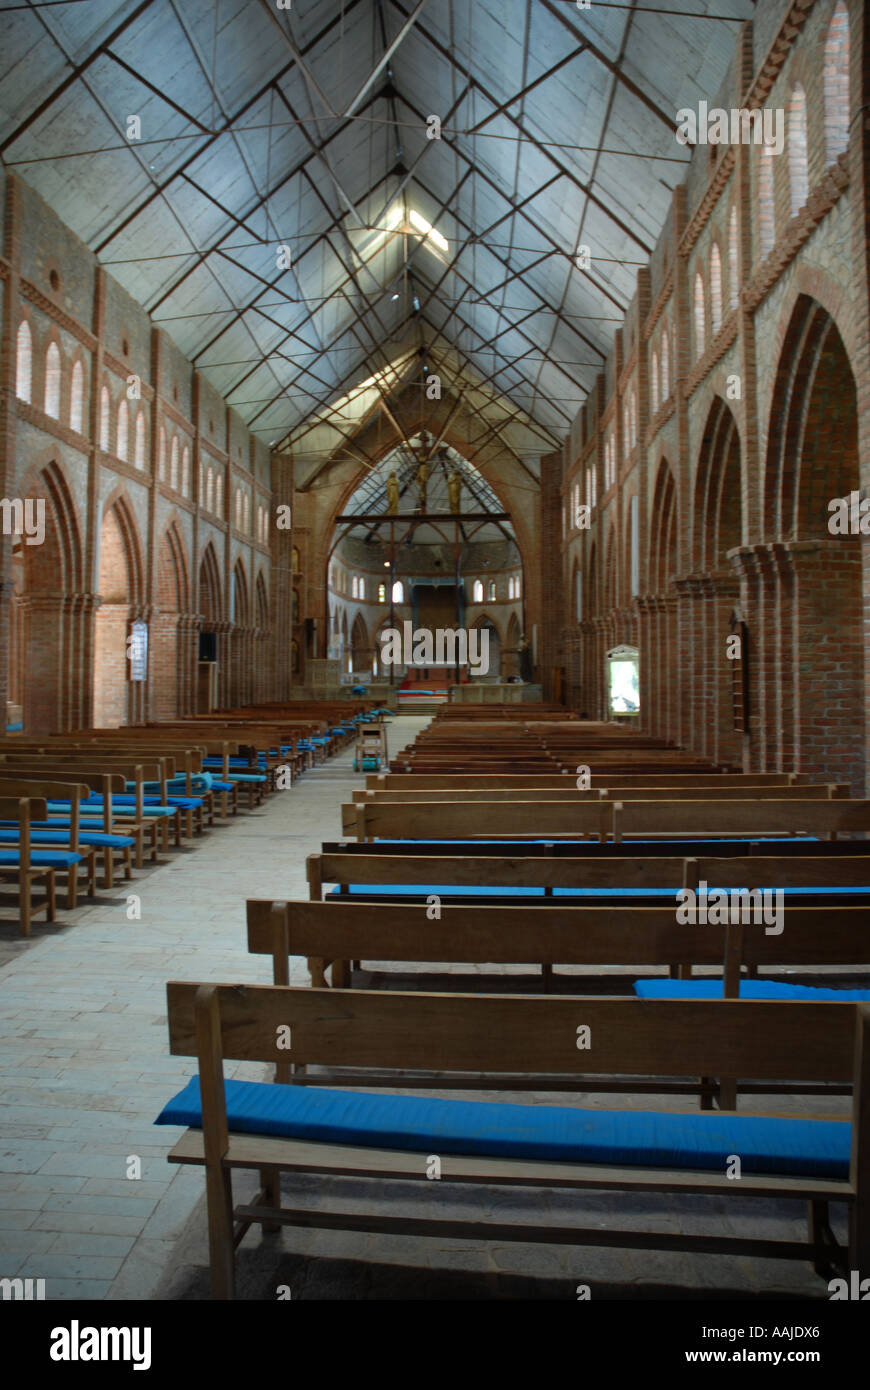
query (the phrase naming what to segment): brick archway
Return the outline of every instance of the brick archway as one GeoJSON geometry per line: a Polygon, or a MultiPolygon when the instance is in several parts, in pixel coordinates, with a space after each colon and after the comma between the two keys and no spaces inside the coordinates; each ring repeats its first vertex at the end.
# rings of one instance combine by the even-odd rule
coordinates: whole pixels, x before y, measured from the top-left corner
{"type": "Polygon", "coordinates": [[[42,516],[43,535],[40,541],[35,533],[32,544],[25,535],[14,540],[12,551],[12,596],[9,688],[21,712],[25,732],[35,733],[67,730],[87,721],[90,705],[90,690],[83,653],[89,649],[93,596],[84,593],[81,533],[73,499],[61,466],[52,458],[28,474],[21,487],[21,497],[31,504],[35,520],[42,516]]]}
{"type": "Polygon", "coordinates": [[[855,378],[840,329],[828,309],[804,292],[797,297],[785,333],[771,401],[764,486],[765,542],[736,552],[733,558],[741,577],[741,597],[753,634],[755,706],[750,725],[755,765],[763,769],[807,772],[821,779],[846,782],[861,791],[865,774],[863,619],[861,535],[831,533],[829,502],[859,489],[858,400],[855,378]]]}
{"type": "Polygon", "coordinates": [[[125,497],[121,495],[104,508],[100,532],[98,589],[100,601],[95,620],[93,674],[93,721],[95,727],[118,727],[141,717],[142,688],[139,682],[131,682],[127,646],[131,620],[140,617],[143,588],[142,557],[135,522],[125,497]]]}

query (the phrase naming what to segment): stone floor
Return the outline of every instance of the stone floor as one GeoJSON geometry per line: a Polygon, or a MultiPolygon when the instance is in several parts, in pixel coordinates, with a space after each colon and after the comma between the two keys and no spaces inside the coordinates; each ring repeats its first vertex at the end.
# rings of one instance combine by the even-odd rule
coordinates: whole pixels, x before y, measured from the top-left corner
{"type": "MultiPolygon", "coordinates": [[[[347,751],[233,825],[210,832],[193,850],[185,851],[53,926],[35,925],[32,940],[22,943],[14,925],[0,917],[0,1275],[45,1278],[47,1299],[201,1299],[209,1296],[202,1173],[169,1166],[165,1155],[181,1131],[153,1127],[154,1116],[192,1072],[190,1060],[168,1056],[164,989],[169,979],[267,982],[271,962],[245,952],[245,898],[307,896],[304,858],[326,839],[340,839],[339,805],[360,782],[347,751]],[[128,891],[141,899],[140,920],[127,918],[128,891]],[[142,1176],[127,1176],[138,1157],[142,1176]]],[[[306,1298],[334,1299],[577,1298],[577,1284],[588,1284],[593,1298],[827,1297],[826,1285],[804,1263],[624,1250],[455,1241],[285,1229],[276,1237],[250,1231],[239,1249],[239,1296],[247,1299],[306,1298]]],[[[450,1189],[385,1183],[375,1196],[395,1214],[436,1202],[443,1216],[569,1220],[608,1228],[637,1225],[667,1232],[753,1233],[775,1239],[800,1237],[803,1213],[795,1205],[634,1195],[513,1195],[497,1188],[450,1189]]],[[[363,1208],[373,1200],[366,1185],[351,1179],[295,1181],[292,1204],[363,1208]]],[[[391,745],[398,749],[429,721],[404,714],[391,727],[391,745]]],[[[560,1097],[545,1093],[522,1097],[540,1103],[615,1104],[616,1097],[560,1097]]],[[[262,1080],[266,1069],[242,1064],[232,1075],[262,1080]]],[[[293,965],[292,983],[309,983],[302,960],[293,965]]],[[[235,1179],[238,1199],[254,1186],[244,1174],[235,1179]]],[[[793,1113],[804,1107],[792,1098],[778,1107],[793,1113]]]]}

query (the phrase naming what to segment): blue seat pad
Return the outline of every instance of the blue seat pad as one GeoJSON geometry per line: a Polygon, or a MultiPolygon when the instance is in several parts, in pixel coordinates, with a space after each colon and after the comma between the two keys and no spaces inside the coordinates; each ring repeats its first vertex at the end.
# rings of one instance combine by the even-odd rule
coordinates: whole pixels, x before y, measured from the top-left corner
{"type": "MultiPolygon", "coordinates": [[[[47,867],[64,868],[73,866],[81,862],[81,855],[72,851],[54,850],[31,850],[29,861],[33,867],[47,867]]],[[[9,850],[0,850],[0,865],[18,865],[21,857],[17,851],[9,850]]]]}
{"type": "MultiPolygon", "coordinates": [[[[225,1082],[228,1123],[230,1131],[284,1136],[305,1140],[427,1153],[452,1153],[584,1163],[686,1168],[725,1172],[727,1155],[739,1153],[744,1173],[771,1173],[843,1179],[849,1175],[850,1129],[849,1123],[699,1112],[689,1113],[590,1110],[352,1092],[237,1081],[225,1082]]],[[[199,1080],[196,1076],[166,1106],[155,1123],[201,1127],[199,1080]]]]}
{"type": "MultiPolygon", "coordinates": [[[[69,842],[68,822],[66,826],[54,822],[54,828],[44,827],[44,822],[37,825],[31,824],[31,841],[35,844],[57,844],[61,842],[69,842]]],[[[132,846],[135,842],[132,838],[103,834],[97,832],[85,831],[80,833],[79,838],[82,844],[97,847],[107,846],[112,847],[132,846]]],[[[0,843],[6,844],[19,843],[19,830],[0,826],[0,843]]]]}
{"type": "MultiPolygon", "coordinates": [[[[153,804],[157,799],[145,798],[142,812],[144,816],[155,818],[174,816],[176,808],[161,804],[153,804]]],[[[121,814],[129,815],[136,810],[136,796],[128,796],[121,794],[113,794],[111,798],[111,807],[121,814]]],[[[92,795],[80,802],[81,809],[102,809],[105,804],[101,795],[92,795]]],[[[56,801],[48,801],[49,809],[67,809],[70,804],[56,801]]]]}
{"type": "MultiPolygon", "coordinates": [[[[870,1001],[870,989],[838,989],[783,983],[769,980],[741,979],[738,997],[751,1000],[798,1000],[816,1002],[857,1002],[870,1001]]],[[[723,997],[723,983],[721,979],[676,980],[661,978],[650,978],[635,981],[635,993],[641,998],[688,999],[715,999],[723,997]]]]}

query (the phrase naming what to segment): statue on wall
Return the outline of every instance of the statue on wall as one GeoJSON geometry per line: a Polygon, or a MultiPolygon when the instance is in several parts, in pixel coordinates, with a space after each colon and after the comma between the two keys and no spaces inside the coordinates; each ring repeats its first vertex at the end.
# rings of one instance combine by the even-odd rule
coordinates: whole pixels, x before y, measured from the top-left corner
{"type": "Polygon", "coordinates": [[[419,506],[421,511],[426,512],[427,494],[427,486],[430,469],[429,463],[425,461],[420,463],[417,472],[416,478],[419,491],[419,506]]]}
{"type": "Polygon", "coordinates": [[[521,679],[524,683],[531,683],[533,679],[532,656],[531,649],[525,634],[521,634],[518,645],[519,670],[521,679]]]}
{"type": "Polygon", "coordinates": [[[461,500],[462,484],[461,477],[455,469],[449,476],[447,486],[450,512],[455,515],[459,514],[461,510],[461,500]]]}
{"type": "Polygon", "coordinates": [[[386,484],[387,508],[388,514],[393,515],[398,514],[400,492],[399,485],[396,473],[392,472],[389,476],[386,484]]]}

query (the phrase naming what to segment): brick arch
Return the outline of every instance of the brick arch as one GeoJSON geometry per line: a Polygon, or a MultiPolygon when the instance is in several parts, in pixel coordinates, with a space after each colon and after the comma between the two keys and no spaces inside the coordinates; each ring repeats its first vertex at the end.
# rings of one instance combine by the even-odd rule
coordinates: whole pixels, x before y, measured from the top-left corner
{"type": "Polygon", "coordinates": [[[740,435],[736,419],[724,399],[716,394],[711,404],[701,444],[695,481],[694,510],[695,563],[701,570],[709,571],[726,568],[726,552],[742,543],[743,527],[740,435]]]}
{"type": "Polygon", "coordinates": [[[173,515],[165,526],[157,547],[156,602],[150,625],[151,657],[149,673],[152,715],[157,719],[173,719],[189,712],[194,669],[193,665],[196,653],[187,615],[190,601],[189,573],[185,547],[177,515],[173,515]]]}
{"type": "Polygon", "coordinates": [[[188,569],[184,544],[177,519],[173,517],[166,526],[158,544],[157,581],[157,603],[160,611],[174,613],[186,611],[188,601],[189,585],[188,569]]]}
{"type": "Polygon", "coordinates": [[[15,538],[12,548],[12,598],[10,607],[9,686],[11,698],[21,705],[25,732],[38,733],[69,729],[84,721],[89,699],[80,654],[84,647],[88,614],[84,603],[75,603],[71,597],[84,591],[81,534],[76,508],[62,467],[50,453],[26,472],[18,490],[21,498],[32,503],[31,519],[45,527],[42,543],[28,544],[26,537],[15,538]]]}
{"type": "Polygon", "coordinates": [[[98,587],[100,601],[95,618],[93,672],[93,713],[95,727],[117,727],[127,723],[140,712],[133,707],[141,691],[141,683],[131,683],[127,647],[131,620],[138,617],[143,595],[143,578],[141,552],[134,518],[123,490],[116,490],[103,507],[99,538],[99,564],[98,587]]]}
{"type": "Polygon", "coordinates": [[[144,602],[145,588],[142,548],[135,516],[126,491],[126,487],[122,484],[111,492],[103,504],[101,531],[101,566],[102,562],[102,528],[109,514],[113,513],[121,540],[126,571],[126,589],[128,601],[136,607],[144,602]]]}
{"type": "Polygon", "coordinates": [[[27,471],[20,485],[20,497],[45,503],[45,539],[42,545],[24,546],[25,580],[28,591],[61,595],[81,592],[84,587],[81,531],[76,508],[63,468],[49,450],[49,455],[42,464],[38,463],[27,471]]]}
{"type": "Polygon", "coordinates": [[[250,608],[247,577],[241,559],[237,559],[233,568],[234,594],[234,611],[233,620],[236,626],[246,628],[250,626],[250,608]]]}
{"type": "Polygon", "coordinates": [[[215,626],[222,621],[223,609],[219,566],[213,543],[209,541],[206,545],[201,558],[198,573],[198,592],[197,596],[198,610],[203,618],[203,630],[213,630],[215,626]]]}
{"type": "Polygon", "coordinates": [[[828,501],[859,487],[857,392],[850,361],[837,324],[825,308],[810,296],[801,294],[794,305],[779,360],[770,408],[765,475],[765,516],[771,539],[788,540],[828,537],[828,501]]]}
{"type": "Polygon", "coordinates": [[[256,626],[263,631],[268,630],[270,621],[269,614],[269,603],[268,590],[263,571],[259,570],[255,586],[255,598],[256,626]]]}
{"type": "Polygon", "coordinates": [[[678,521],[678,506],[676,485],[670,463],[663,457],[659,464],[654,491],[650,522],[650,535],[648,561],[649,587],[653,593],[665,593],[670,579],[676,574],[678,562],[677,529],[678,521]]]}
{"type": "Polygon", "coordinates": [[[618,599],[618,577],[617,573],[618,553],[618,542],[616,526],[615,522],[610,525],[604,544],[603,606],[603,611],[607,613],[616,608],[618,599]]]}
{"type": "Polygon", "coordinates": [[[587,567],[587,571],[584,586],[585,593],[584,608],[588,618],[595,618],[598,614],[599,590],[597,552],[597,544],[594,540],[590,546],[587,567]]]}

